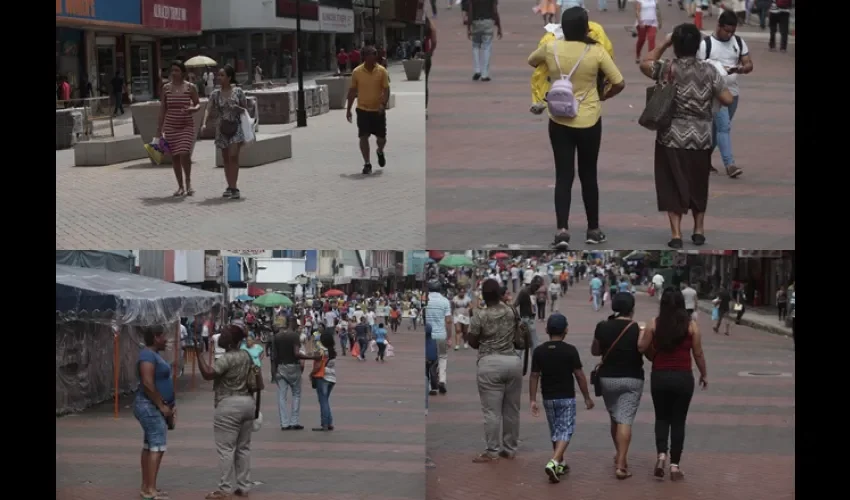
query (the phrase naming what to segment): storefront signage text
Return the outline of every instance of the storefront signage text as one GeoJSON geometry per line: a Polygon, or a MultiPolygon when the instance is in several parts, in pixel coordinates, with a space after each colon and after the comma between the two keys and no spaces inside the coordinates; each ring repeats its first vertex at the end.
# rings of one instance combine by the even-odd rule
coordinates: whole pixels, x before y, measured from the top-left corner
{"type": "MultiPolygon", "coordinates": [[[[276,0],[276,17],[281,18],[288,18],[295,19],[298,12],[295,0],[276,0]]],[[[317,0],[301,0],[300,5],[300,16],[302,20],[318,21],[319,17],[318,13],[319,7],[317,0]]]]}
{"type": "Polygon", "coordinates": [[[185,22],[187,19],[187,12],[185,8],[167,6],[169,5],[154,4],[153,9],[153,17],[165,20],[172,20],[185,22]]]}
{"type": "Polygon", "coordinates": [[[201,0],[142,0],[142,24],[147,27],[184,32],[201,32],[201,0]]]}
{"type": "Polygon", "coordinates": [[[61,26],[69,20],[76,20],[75,26],[85,21],[94,21],[132,24],[137,25],[141,24],[141,4],[139,0],[56,0],[56,15],[61,26]]]}
{"type": "Polygon", "coordinates": [[[354,33],[354,14],[352,10],[339,9],[324,7],[319,7],[319,28],[322,32],[345,33],[354,33]]]}
{"type": "Polygon", "coordinates": [[[94,18],[96,17],[95,0],[56,0],[56,15],[63,15],[79,17],[94,18]]]}

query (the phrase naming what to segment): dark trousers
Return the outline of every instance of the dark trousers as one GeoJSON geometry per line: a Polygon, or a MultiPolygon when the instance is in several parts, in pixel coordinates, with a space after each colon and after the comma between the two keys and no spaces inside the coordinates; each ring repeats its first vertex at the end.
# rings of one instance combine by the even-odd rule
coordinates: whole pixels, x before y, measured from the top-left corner
{"type": "Polygon", "coordinates": [[[425,75],[425,106],[427,110],[429,99],[429,77],[432,61],[432,56],[430,52],[425,55],[424,69],[425,75]]]}
{"type": "Polygon", "coordinates": [[[695,383],[692,371],[653,371],[651,375],[651,395],[655,411],[655,436],[657,453],[668,453],[668,439],[669,442],[670,463],[679,465],[684,444],[686,419],[690,403],[694,392],[695,383]]]}
{"type": "MultiPolygon", "coordinates": [[[[113,98],[115,102],[114,107],[114,114],[118,114],[119,112],[122,114],[124,113],[123,102],[123,93],[115,93],[113,98]]],[[[787,22],[786,25],[787,27],[787,22]]]]}
{"type": "Polygon", "coordinates": [[[366,354],[368,347],[368,343],[367,339],[358,338],[357,340],[360,351],[360,358],[365,360],[366,354]]]}
{"type": "Polygon", "coordinates": [[[546,313],[546,302],[537,302],[537,315],[538,319],[542,319],[541,320],[546,318],[545,311],[546,313]]]}
{"type": "Polygon", "coordinates": [[[384,360],[386,348],[386,343],[378,343],[377,346],[378,349],[377,358],[378,359],[382,361],[384,360]]]}
{"type": "Polygon", "coordinates": [[[769,46],[772,50],[776,48],[776,41],[775,41],[777,29],[780,31],[780,50],[787,50],[789,31],[790,12],[778,12],[769,14],[769,27],[770,31],[769,46]]]}
{"type": "Polygon", "coordinates": [[[597,164],[601,142],[602,128],[601,118],[594,126],[587,128],[574,128],[558,124],[550,119],[549,126],[549,135],[554,155],[556,178],[554,197],[557,222],[557,228],[568,229],[571,203],[571,190],[575,178],[576,162],[578,166],[578,174],[581,185],[582,196],[587,217],[588,230],[599,229],[599,192],[597,180],[597,164]]]}
{"type": "Polygon", "coordinates": [[[741,309],[737,311],[736,316],[735,324],[740,324],[740,322],[745,311],[745,307],[742,305],[741,309]]]}
{"type": "Polygon", "coordinates": [[[778,313],[778,317],[780,321],[784,320],[787,314],[787,303],[781,303],[777,304],[778,313]]]}
{"type": "Polygon", "coordinates": [[[627,0],[618,0],[618,9],[622,10],[626,8],[627,0]]]}
{"type": "Polygon", "coordinates": [[[428,380],[430,389],[433,390],[437,390],[439,384],[438,361],[436,360],[434,361],[426,361],[426,376],[428,380]]]}

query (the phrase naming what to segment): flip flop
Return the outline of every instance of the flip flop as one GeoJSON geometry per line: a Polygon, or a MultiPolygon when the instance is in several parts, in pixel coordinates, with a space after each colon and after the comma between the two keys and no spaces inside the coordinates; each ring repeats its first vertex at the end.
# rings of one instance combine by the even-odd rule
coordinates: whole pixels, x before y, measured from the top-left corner
{"type": "Polygon", "coordinates": [[[491,456],[486,453],[482,453],[473,459],[473,463],[493,463],[499,461],[499,456],[495,457],[491,456]]]}
{"type": "Polygon", "coordinates": [[[210,493],[205,496],[205,500],[227,500],[231,499],[231,495],[227,493],[218,490],[210,493]]]}
{"type": "Polygon", "coordinates": [[[632,477],[632,473],[630,473],[627,469],[619,468],[617,469],[616,470],[615,475],[618,480],[624,480],[628,478],[632,477]]]}

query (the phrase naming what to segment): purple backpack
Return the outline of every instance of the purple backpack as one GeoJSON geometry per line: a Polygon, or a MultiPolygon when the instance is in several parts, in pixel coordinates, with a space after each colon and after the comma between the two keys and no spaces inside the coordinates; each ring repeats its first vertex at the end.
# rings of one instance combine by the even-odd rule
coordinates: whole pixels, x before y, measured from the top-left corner
{"type": "Polygon", "coordinates": [[[552,116],[563,118],[576,118],[580,102],[575,96],[572,83],[570,79],[587,53],[590,49],[590,45],[586,46],[582,54],[569,73],[570,74],[564,75],[560,65],[557,49],[557,42],[553,42],[553,51],[556,64],[561,78],[552,83],[551,87],[546,96],[549,111],[552,116]]]}

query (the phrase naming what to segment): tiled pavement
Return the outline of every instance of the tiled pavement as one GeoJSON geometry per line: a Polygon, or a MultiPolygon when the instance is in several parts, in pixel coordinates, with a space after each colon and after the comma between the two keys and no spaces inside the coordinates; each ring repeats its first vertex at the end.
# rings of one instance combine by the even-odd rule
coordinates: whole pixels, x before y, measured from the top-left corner
{"type": "MultiPolygon", "coordinates": [[[[531,12],[532,1],[504,0],[499,7],[505,32],[502,40],[494,40],[491,83],[472,82],[471,47],[457,9],[447,10],[442,6],[438,18],[439,42],[430,79],[430,103],[428,126],[428,246],[435,248],[481,248],[504,244],[538,247],[548,246],[554,228],[553,200],[554,175],[552,155],[546,130],[546,118],[530,115],[529,69],[526,60],[543,34],[541,19],[531,12]]],[[[734,121],[734,149],[737,162],[746,172],[739,180],[713,175],[706,224],[709,248],[794,248],[795,207],[794,194],[795,47],[791,44],[789,54],[768,53],[765,37],[741,32],[750,46],[756,71],[741,78],[741,103],[734,121]]],[[[651,83],[634,64],[634,41],[624,28],[634,22],[633,10],[623,14],[615,10],[599,13],[595,2],[588,1],[591,19],[602,24],[614,44],[617,62],[627,81],[625,92],[603,105],[603,140],[599,164],[599,174],[602,228],[609,234],[608,248],[661,248],[670,236],[666,216],[656,211],[653,169],[653,135],[635,123],[644,104],[644,89],[651,83]]],[[[573,232],[583,237],[586,225],[578,178],[574,184],[571,219],[573,232]]],[[[664,5],[665,32],[686,18],[676,7],[664,5]]],[[[706,19],[706,29],[713,29],[716,18],[706,19]]],[[[715,153],[714,164],[721,165],[719,153],[715,153]]]]}
{"type": "MultiPolygon", "coordinates": [[[[422,361],[423,355],[423,332],[408,332],[405,325],[399,334],[391,335],[396,355],[381,366],[373,359],[361,364],[349,356],[338,360],[338,382],[330,399],[337,429],[332,433],[311,432],[309,428],[318,424],[318,405],[315,393],[306,380],[303,387],[301,420],[306,430],[281,432],[278,423],[276,386],[270,385],[263,394],[264,427],[252,437],[252,480],[260,482],[249,496],[253,500],[366,500],[420,500],[424,498],[425,480],[423,470],[425,435],[422,361]]],[[[119,420],[112,419],[112,405],[107,403],[78,415],[56,419],[57,446],[56,461],[57,500],[132,500],[138,498],[141,431],[127,400],[122,403],[119,420]]],[[[189,389],[191,375],[181,378],[178,396],[178,427],[171,432],[159,479],[159,487],[169,492],[171,500],[198,500],[217,487],[218,465],[212,434],[212,383],[202,382],[198,373],[194,390],[189,389]]]]}
{"type": "MultiPolygon", "coordinates": [[[[483,449],[482,419],[475,382],[475,350],[449,353],[448,394],[432,398],[427,423],[427,450],[437,467],[428,471],[428,500],[441,500],[489,498],[534,499],[623,500],[664,498],[674,500],[717,499],[735,500],[792,499],[794,492],[795,444],[795,357],[791,339],[736,326],[729,337],[715,335],[710,329],[708,315],[702,314],[698,322],[703,333],[710,385],[706,391],[697,390],[690,409],[682,466],[687,478],[682,483],[659,482],[651,475],[655,460],[652,405],[647,382],[633,431],[629,462],[634,476],[625,482],[615,480],[611,462],[614,451],[608,428],[608,417],[600,397],[595,399],[598,406],[588,411],[580,404],[575,435],[566,454],[573,471],[558,485],[549,485],[542,469],[552,452],[545,417],[531,418],[526,387],[523,391],[520,450],[515,461],[502,460],[495,464],[475,464],[470,460],[483,449]],[[788,376],[741,376],[747,372],[780,372],[788,376]]],[[[572,288],[556,307],[570,319],[569,341],[578,347],[587,375],[598,360],[590,355],[593,327],[611,311],[594,313],[587,299],[584,283],[572,288]]],[[[646,321],[656,312],[657,300],[641,294],[637,298],[636,320],[646,321]]],[[[538,322],[538,333],[544,326],[538,322]]]]}
{"type": "Polygon", "coordinates": [[[388,112],[387,167],[366,178],[359,174],[362,167],[355,125],[346,122],[343,110],[334,110],[322,116],[310,117],[305,130],[289,125],[260,125],[261,134],[291,131],[294,158],[240,171],[240,183],[243,199],[235,203],[219,198],[224,186],[223,170],[214,168],[214,147],[211,141],[199,141],[193,156],[193,187],[197,190],[195,197],[175,199],[169,195],[177,188],[171,166],[153,167],[145,160],[105,167],[73,168],[73,150],[56,151],[56,248],[71,249],[106,248],[216,248],[227,242],[238,246],[248,240],[255,246],[274,247],[354,248],[359,247],[398,249],[425,247],[425,147],[424,82],[407,82],[400,66],[391,67],[392,88],[396,96],[396,107],[388,112]]]}

